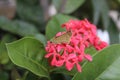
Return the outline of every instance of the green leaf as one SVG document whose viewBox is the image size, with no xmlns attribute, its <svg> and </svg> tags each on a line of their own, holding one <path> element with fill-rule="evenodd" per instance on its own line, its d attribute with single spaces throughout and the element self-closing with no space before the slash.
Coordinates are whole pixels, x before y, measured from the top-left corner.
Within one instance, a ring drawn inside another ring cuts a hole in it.
<svg viewBox="0 0 120 80">
<path fill-rule="evenodd" d="M 1 71 L 0 74 L 0 80 L 9 80 L 9 76 L 7 72 L 5 72 Z"/>
<path fill-rule="evenodd" d="M 85 1 L 86 0 L 67 0 L 64 11 L 64 13 L 72 13 L 73 12 L 81 6 Z"/>
<path fill-rule="evenodd" d="M 59 11 L 62 3 L 62 0 L 52 0 L 52 2 L 56 9 Z"/>
<path fill-rule="evenodd" d="M 61 27 L 61 25 L 71 19 L 76 19 L 74 18 L 66 15 L 60 14 L 59 14 L 55 16 L 48 22 L 46 29 L 46 35 L 48 39 L 50 39 L 56 35 L 56 33 L 60 32 L 65 31 L 65 29 Z"/>
<path fill-rule="evenodd" d="M 86 0 L 53 0 L 53 3 L 57 9 L 61 9 L 59 8 L 63 6 L 63 2 L 61 1 L 64 1 L 65 5 L 64 6 L 63 13 L 64 13 L 68 14 L 73 12 L 81 6 L 85 1 Z M 65 3 L 65 1 L 66 1 L 66 2 Z"/>
<path fill-rule="evenodd" d="M 42 15 L 44 15 L 41 8 L 39 4 L 39 0 L 33 0 L 35 1 L 31 0 L 24 0 L 26 1 L 22 0 L 24 1 L 19 0 L 18 2 L 17 0 L 17 13 L 19 17 L 23 20 L 34 24 L 38 26 L 38 30 L 39 29 L 43 30 L 44 26 L 43 28 L 44 22 L 44 16 Z"/>
<path fill-rule="evenodd" d="M 76 75 L 74 74 L 78 71 L 77 70 L 75 66 L 71 71 L 69 71 L 64 67 L 57 67 L 59 68 L 55 68 L 51 69 L 51 72 L 57 73 L 61 73 L 73 76 L 74 75 Z"/>
<path fill-rule="evenodd" d="M 0 64 L 7 64 L 9 62 L 9 58 L 7 53 L 7 49 L 6 48 L 5 43 L 10 42 L 15 40 L 17 39 L 13 36 L 9 34 L 5 34 L 7 35 L 3 35 L 2 39 L 0 43 Z"/>
<path fill-rule="evenodd" d="M 98 24 L 99 18 L 102 17 L 102 19 L 103 25 L 105 29 L 109 26 L 109 15 L 108 17 L 109 10 L 108 5 L 106 1 L 107 0 L 92 0 L 93 7 L 94 11 L 93 20 L 94 24 Z"/>
<path fill-rule="evenodd" d="M 112 44 L 119 43 L 120 39 L 119 38 L 119 31 L 117 27 L 113 21 L 111 19 L 110 23 L 110 27 L 109 25 L 108 31 L 110 39 L 110 44 Z"/>
<path fill-rule="evenodd" d="M 119 66 L 120 62 L 120 44 L 115 44 L 117 45 L 112 45 L 96 53 L 93 57 L 93 61 L 91 62 L 86 62 L 82 67 L 82 71 L 80 74 L 79 72 L 75 74 L 75 75 L 72 80 L 120 80 L 120 75 L 119 77 L 120 73 L 120 64 Z"/>
<path fill-rule="evenodd" d="M 17 65 L 26 69 L 27 69 L 37 75 L 41 77 L 47 77 L 49 78 L 48 70 L 47 69 L 43 64 L 43 63 L 46 64 L 48 64 L 42 60 L 44 60 L 44 58 L 45 52 L 43 44 L 39 41 L 33 38 L 24 38 L 22 39 L 21 39 L 17 41 L 10 43 L 7 44 L 6 47 L 7 45 L 8 54 L 12 62 Z"/>
<path fill-rule="evenodd" d="M 42 43 L 45 45 L 43 46 L 46 46 L 47 40 L 45 36 L 45 35 L 38 33 L 39 34 L 35 34 L 27 37 L 29 37 L 34 38 L 38 40 Z"/>
<path fill-rule="evenodd" d="M 14 28 L 17 34 L 21 35 L 22 36 L 33 35 L 39 33 L 39 32 L 34 25 L 21 21 L 17 20 L 16 19 L 13 23 L 13 26 L 17 27 L 15 28 L 17 29 Z"/>
<path fill-rule="evenodd" d="M 85 53 L 92 55 L 94 55 L 97 51 L 94 47 L 90 46 L 92 47 L 89 47 L 85 49 Z"/>
<path fill-rule="evenodd" d="M 36 34 L 32 37 L 34 37 L 40 41 L 44 44 L 44 47 L 46 45 L 47 41 L 45 36 L 41 34 Z"/>
<path fill-rule="evenodd" d="M 30 72 L 27 72 L 27 74 L 25 78 L 22 78 L 22 80 L 40 80 L 41 77 L 39 77 Z"/>
<path fill-rule="evenodd" d="M 120 3 L 120 0 L 117 1 Z"/>
<path fill-rule="evenodd" d="M 20 21 L 19 20 L 11 21 L 4 17 L 0 17 L 0 28 L 7 31 L 11 32 L 15 34 L 17 34 L 21 36 L 33 35 L 38 33 L 39 32 L 35 27 L 35 26 L 26 22 Z"/>
</svg>

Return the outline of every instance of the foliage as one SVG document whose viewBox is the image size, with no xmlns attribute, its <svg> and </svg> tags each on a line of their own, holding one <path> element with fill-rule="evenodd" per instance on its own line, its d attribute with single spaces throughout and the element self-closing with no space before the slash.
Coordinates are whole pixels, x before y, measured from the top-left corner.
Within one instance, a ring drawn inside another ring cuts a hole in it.
<svg viewBox="0 0 120 80">
<path fill-rule="evenodd" d="M 94 79 L 98 80 L 102 79 L 107 80 L 111 79 L 114 80 L 119 80 L 120 78 L 120 77 L 116 76 L 120 74 L 120 73 L 117 72 L 120 70 L 119 67 L 120 65 L 116 65 L 119 64 L 119 60 L 120 60 L 119 56 L 119 52 L 120 52 L 118 49 L 120 48 L 120 45 L 116 44 L 118 45 L 113 45 L 108 47 L 108 48 L 101 50 L 103 51 L 97 52 L 93 55 L 93 61 L 91 63 L 85 62 L 87 63 L 84 63 L 82 67 L 83 67 L 83 72 L 81 73 L 76 72 L 78 73 L 76 73 L 72 80 L 77 80 L 79 79 L 86 80 L 90 79 L 88 80 L 96 80 Z"/>
<path fill-rule="evenodd" d="M 16 65 L 20 66 L 29 70 L 37 75 L 45 77 L 48 77 L 48 72 L 46 68 L 44 67 L 42 63 L 46 63 L 44 59 L 44 55 L 45 53 L 43 44 L 37 40 L 30 38 L 24 38 L 20 40 L 12 43 L 9 43 L 5 46 L 7 46 L 8 54 L 10 58 Z"/>
<path fill-rule="evenodd" d="M 119 80 L 120 78 L 119 74 L 120 76 L 119 70 L 120 65 L 119 59 L 120 61 L 120 56 L 119 52 L 120 44 L 118 44 L 120 40 L 119 35 L 119 29 L 113 19 L 109 17 L 109 11 L 113 9 L 117 11 L 118 10 L 120 9 L 120 0 L 109 0 L 109 2 L 106 0 L 52 0 L 43 0 L 44 1 L 48 1 L 48 7 L 49 9 L 49 4 L 51 4 L 55 6 L 57 13 L 53 16 L 49 16 L 51 15 L 45 13 L 46 6 L 41 2 L 42 0 L 17 0 L 16 3 L 16 13 L 12 19 L 8 19 L 8 18 L 4 16 L 0 16 L 0 80 L 19 80 L 17 79 L 24 80 L 56 80 L 102 80 L 100 79 L 107 80 Z M 103 30 L 107 30 L 109 34 L 110 38 L 110 46 L 100 51 L 96 52 L 95 49 L 91 48 L 87 49 L 86 52 L 91 54 L 93 58 L 93 61 L 89 63 L 85 61 L 81 64 L 83 69 L 81 73 L 77 72 L 76 68 L 75 68 L 71 71 L 67 71 L 64 66 L 59 68 L 53 67 L 51 67 L 48 62 L 44 57 L 45 53 L 46 55 L 45 47 L 47 40 L 49 40 L 53 37 L 54 37 L 57 32 L 64 31 L 64 29 L 60 27 L 64 23 L 71 19 L 84 19 L 82 18 L 87 18 L 99 28 Z M 48 19 L 46 20 L 45 16 L 48 16 Z"/>
</svg>

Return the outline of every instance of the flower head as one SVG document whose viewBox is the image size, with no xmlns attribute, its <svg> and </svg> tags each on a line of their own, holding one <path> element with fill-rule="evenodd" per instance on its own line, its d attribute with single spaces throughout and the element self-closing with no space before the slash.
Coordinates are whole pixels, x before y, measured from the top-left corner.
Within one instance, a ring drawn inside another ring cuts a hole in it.
<svg viewBox="0 0 120 80">
<path fill-rule="evenodd" d="M 55 37 L 55 40 L 59 40 L 57 41 L 48 41 L 46 47 L 47 54 L 44 56 L 47 58 L 51 58 L 51 66 L 61 67 L 61 66 L 65 65 L 65 66 L 68 71 L 72 70 L 72 69 L 74 66 L 75 65 L 78 71 L 81 72 L 81 67 L 79 63 L 80 63 L 84 60 L 92 61 L 92 56 L 87 53 L 85 53 L 85 49 L 91 46 L 93 46 L 97 49 L 95 50 L 100 50 L 107 46 L 107 43 L 103 41 L 100 40 L 98 36 L 96 36 L 96 26 L 92 24 L 86 19 L 84 20 L 71 20 L 66 23 L 63 24 L 62 27 L 67 29 L 65 30 L 67 31 L 57 33 Z M 60 42 L 59 39 L 60 39 L 62 38 L 62 39 Z"/>
</svg>

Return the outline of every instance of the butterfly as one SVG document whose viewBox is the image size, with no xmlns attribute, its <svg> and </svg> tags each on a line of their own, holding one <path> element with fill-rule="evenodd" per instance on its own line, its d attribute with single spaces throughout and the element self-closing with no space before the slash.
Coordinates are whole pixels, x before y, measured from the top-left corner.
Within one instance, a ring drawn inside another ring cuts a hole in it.
<svg viewBox="0 0 120 80">
<path fill-rule="evenodd" d="M 53 37 L 50 41 L 56 44 L 65 43 L 69 43 L 70 41 L 70 37 L 71 39 L 72 33 L 69 31 L 57 37 Z"/>
</svg>

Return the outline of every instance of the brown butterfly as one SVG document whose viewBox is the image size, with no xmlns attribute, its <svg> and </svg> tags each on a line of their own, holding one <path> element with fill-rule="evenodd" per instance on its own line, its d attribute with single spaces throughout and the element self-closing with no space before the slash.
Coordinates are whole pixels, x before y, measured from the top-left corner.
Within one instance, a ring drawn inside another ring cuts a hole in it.
<svg viewBox="0 0 120 80">
<path fill-rule="evenodd" d="M 70 39 L 72 34 L 69 30 L 69 32 L 67 32 L 63 34 L 62 35 L 57 37 L 53 37 L 50 41 L 56 44 L 65 43 L 69 43 L 70 41 Z"/>
</svg>

